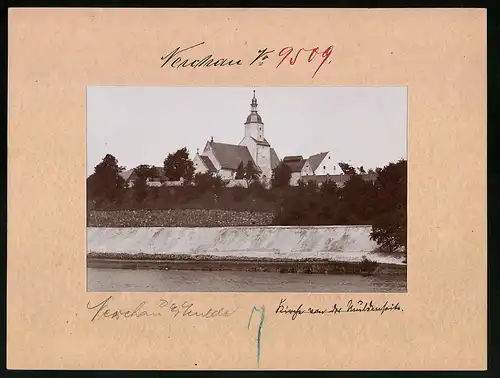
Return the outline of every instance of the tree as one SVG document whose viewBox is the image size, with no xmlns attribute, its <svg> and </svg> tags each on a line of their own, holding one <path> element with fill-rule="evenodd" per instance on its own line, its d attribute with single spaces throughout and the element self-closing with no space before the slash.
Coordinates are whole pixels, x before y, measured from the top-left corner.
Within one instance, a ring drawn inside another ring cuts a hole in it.
<svg viewBox="0 0 500 378">
<path fill-rule="evenodd" d="M 244 177 L 247 182 L 247 187 L 249 187 L 251 182 L 255 180 L 258 180 L 260 176 L 260 172 L 252 161 L 248 161 L 245 167 L 245 177 Z"/>
<path fill-rule="evenodd" d="M 193 182 L 196 188 L 203 192 L 210 190 L 215 192 L 224 186 L 224 182 L 219 176 L 215 176 L 208 172 L 206 173 L 197 173 L 194 177 Z"/>
<path fill-rule="evenodd" d="M 342 188 L 339 190 L 342 205 L 340 209 L 347 211 L 345 218 L 348 223 L 353 224 L 365 224 L 370 223 L 374 212 L 373 207 L 375 188 L 371 182 L 365 180 L 359 175 L 352 175 Z"/>
<path fill-rule="evenodd" d="M 399 250 L 406 251 L 407 223 L 407 161 L 402 159 L 395 163 L 391 163 L 383 168 L 377 170 L 378 175 L 375 184 L 376 190 L 375 211 L 376 215 L 373 220 L 371 238 L 383 249 L 392 252 Z"/>
<path fill-rule="evenodd" d="M 235 176 L 235 179 L 240 180 L 245 178 L 245 168 L 243 162 L 244 161 L 241 161 L 237 168 Z"/>
<path fill-rule="evenodd" d="M 271 185 L 273 188 L 284 187 L 289 185 L 292 173 L 290 167 L 282 162 L 279 165 L 273 169 L 271 181 Z"/>
<path fill-rule="evenodd" d="M 341 162 L 338 163 L 344 174 L 349 175 L 355 175 L 356 173 L 356 169 L 351 165 L 347 163 Z"/>
<path fill-rule="evenodd" d="M 134 173 L 136 177 L 133 188 L 136 201 L 141 202 L 147 197 L 147 179 L 153 178 L 157 176 L 156 168 L 148 165 L 140 165 L 134 169 Z"/>
<path fill-rule="evenodd" d="M 360 166 L 358 169 L 359 173 L 362 174 L 366 174 L 366 172 L 363 166 Z"/>
<path fill-rule="evenodd" d="M 368 171 L 368 174 L 374 174 L 375 172 L 371 167 Z"/>
<path fill-rule="evenodd" d="M 88 193 L 89 197 L 99 202 L 103 200 L 114 202 L 121 200 L 125 186 L 125 181 L 120 174 L 125 168 L 118 165 L 118 161 L 112 154 L 107 154 L 98 165 L 95 166 L 94 170 L 94 174 L 87 179 Z"/>
<path fill-rule="evenodd" d="M 188 182 L 192 181 L 194 173 L 194 167 L 193 162 L 189 159 L 189 154 L 186 147 L 178 150 L 173 154 L 169 154 L 167 158 L 164 161 L 164 167 L 165 175 L 169 181 L 178 181 L 182 178 Z"/>
</svg>

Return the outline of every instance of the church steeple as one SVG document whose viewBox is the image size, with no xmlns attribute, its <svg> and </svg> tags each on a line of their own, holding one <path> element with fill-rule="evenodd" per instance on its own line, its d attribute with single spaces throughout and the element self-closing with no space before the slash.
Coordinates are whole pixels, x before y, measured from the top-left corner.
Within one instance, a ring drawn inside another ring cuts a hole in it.
<svg viewBox="0 0 500 378">
<path fill-rule="evenodd" d="M 251 112 L 246 121 L 245 124 L 253 123 L 257 123 L 262 124 L 262 119 L 258 113 L 257 111 L 257 107 L 258 105 L 256 97 L 255 90 L 253 92 L 253 97 L 251 103 Z"/>
<path fill-rule="evenodd" d="M 257 106 L 258 106 L 256 97 L 255 93 L 255 89 L 253 92 L 253 98 L 251 104 L 251 112 L 257 112 Z"/>
</svg>

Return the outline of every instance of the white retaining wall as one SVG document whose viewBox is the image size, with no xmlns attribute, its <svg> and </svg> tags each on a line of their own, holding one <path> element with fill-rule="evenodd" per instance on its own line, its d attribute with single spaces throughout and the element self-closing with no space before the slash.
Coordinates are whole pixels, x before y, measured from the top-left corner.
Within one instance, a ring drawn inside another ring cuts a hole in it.
<svg viewBox="0 0 500 378">
<path fill-rule="evenodd" d="M 279 226 L 275 227 L 236 227 L 202 228 L 163 227 L 117 228 L 87 228 L 87 253 L 166 254 L 188 255 L 192 256 L 207 255 L 222 257 L 233 257 L 292 259 L 314 258 L 327 259 L 334 261 L 360 261 L 364 255 L 371 260 L 383 263 L 401 264 L 402 258 L 384 256 L 372 253 L 377 246 L 370 238 L 371 226 L 338 226 L 288 227 Z"/>
</svg>

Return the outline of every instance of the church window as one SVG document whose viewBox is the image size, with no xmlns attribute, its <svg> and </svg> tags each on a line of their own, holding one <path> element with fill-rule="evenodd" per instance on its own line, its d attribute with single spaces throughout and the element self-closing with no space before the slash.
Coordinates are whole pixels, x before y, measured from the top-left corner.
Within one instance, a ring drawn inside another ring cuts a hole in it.
<svg viewBox="0 0 500 378">
<path fill-rule="evenodd" d="M 326 166 L 323 166 L 323 169 L 326 169 Z"/>
</svg>

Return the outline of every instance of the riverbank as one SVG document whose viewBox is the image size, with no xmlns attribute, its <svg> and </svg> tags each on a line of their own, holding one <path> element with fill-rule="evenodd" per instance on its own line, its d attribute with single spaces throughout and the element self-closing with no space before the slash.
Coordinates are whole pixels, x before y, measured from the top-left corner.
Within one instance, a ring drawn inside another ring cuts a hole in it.
<svg viewBox="0 0 500 378">
<path fill-rule="evenodd" d="M 242 258 L 225 258 L 210 256 L 205 256 L 190 258 L 183 256 L 167 256 L 163 255 L 155 256 L 112 254 L 88 254 L 87 259 L 87 268 L 159 270 L 190 270 L 215 271 L 275 272 L 284 273 L 323 274 L 381 274 L 406 275 L 406 265 L 380 264 L 368 261 L 360 262 L 335 262 L 317 259 L 304 259 L 300 260 L 284 259 L 279 260 L 273 259 L 261 259 L 257 260 Z"/>
<path fill-rule="evenodd" d="M 213 293 L 217 292 L 278 293 L 407 293 L 407 285 L 406 274 L 392 274 L 358 275 L 340 274 L 336 275 L 316 274 L 285 274 L 273 272 L 219 271 L 183 270 L 137 269 L 121 269 L 87 268 L 87 291 L 92 292 L 184 292 L 200 292 Z"/>
</svg>

